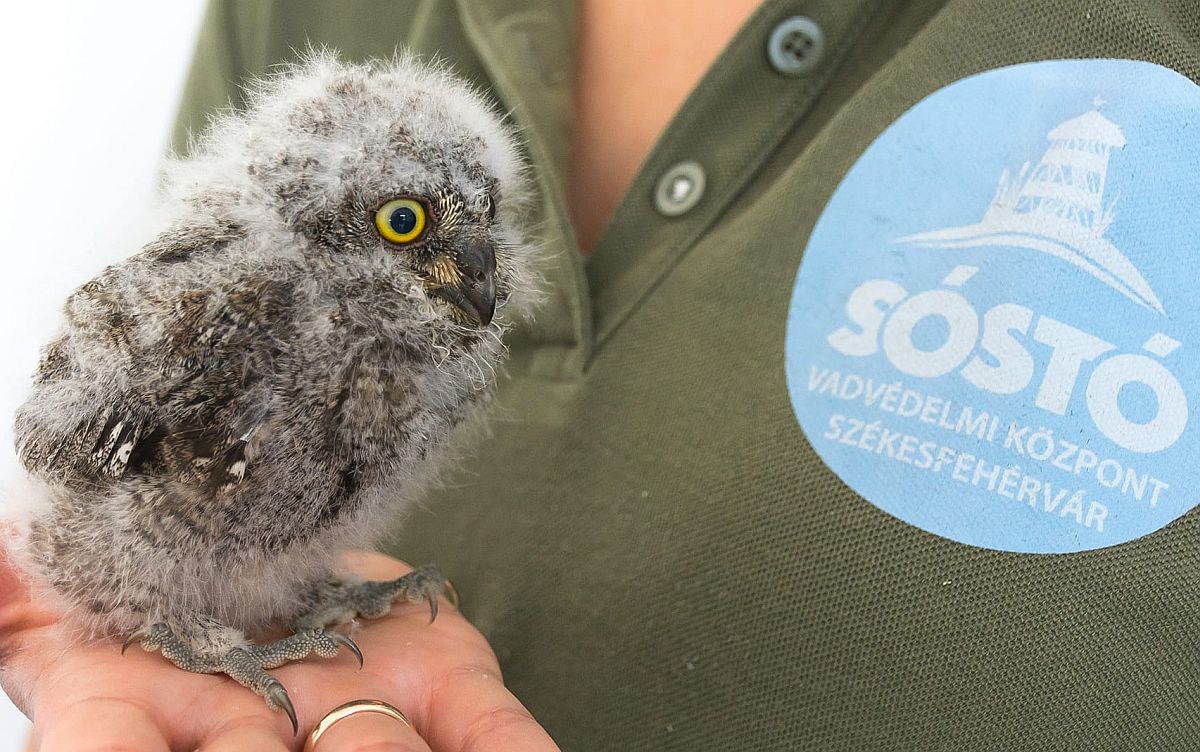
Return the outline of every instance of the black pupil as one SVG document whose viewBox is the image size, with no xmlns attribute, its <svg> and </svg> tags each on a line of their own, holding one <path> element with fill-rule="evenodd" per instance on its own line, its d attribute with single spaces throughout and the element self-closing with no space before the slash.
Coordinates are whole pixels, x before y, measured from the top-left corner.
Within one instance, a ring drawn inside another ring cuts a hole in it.
<svg viewBox="0 0 1200 752">
<path fill-rule="evenodd" d="M 391 214 L 389 218 L 389 225 L 397 234 L 406 235 L 412 232 L 417 225 L 418 220 L 415 211 L 411 208 L 406 206 L 395 209 Z"/>
</svg>

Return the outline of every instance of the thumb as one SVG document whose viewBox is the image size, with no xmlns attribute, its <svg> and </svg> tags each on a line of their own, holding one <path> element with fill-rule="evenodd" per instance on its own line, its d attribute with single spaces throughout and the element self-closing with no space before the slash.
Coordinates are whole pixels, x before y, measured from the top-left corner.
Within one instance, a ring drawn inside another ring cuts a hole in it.
<svg viewBox="0 0 1200 752">
<path fill-rule="evenodd" d="M 28 715 L 29 711 L 28 689 L 19 679 L 23 675 L 18 658 L 27 644 L 25 639 L 31 631 L 50 626 L 58 620 L 56 615 L 50 610 L 38 607 L 31 598 L 29 586 L 14 563 L 14 558 L 10 549 L 13 540 L 2 531 L 0 535 L 8 539 L 0 542 L 0 667 L 6 670 L 0 671 L 0 682 L 16 706 Z"/>
</svg>

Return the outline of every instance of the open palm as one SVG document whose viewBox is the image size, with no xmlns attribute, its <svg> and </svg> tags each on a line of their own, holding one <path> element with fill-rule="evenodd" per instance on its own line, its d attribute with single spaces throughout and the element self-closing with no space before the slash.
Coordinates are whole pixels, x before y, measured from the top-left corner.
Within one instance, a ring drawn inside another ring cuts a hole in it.
<svg viewBox="0 0 1200 752">
<path fill-rule="evenodd" d="M 365 749 L 454 751 L 493 750 L 551 751 L 558 748 L 502 682 L 497 660 L 481 634 L 456 609 L 443 605 L 435 622 L 430 625 L 428 604 L 397 604 L 388 616 L 363 623 L 350 632 L 366 657 L 362 670 L 347 650 L 333 659 L 313 659 L 280 667 L 273 672 L 290 692 L 302 730 L 295 736 L 285 714 L 269 710 L 261 698 L 224 676 L 185 673 L 158 655 L 132 648 L 122 657 L 119 644 L 108 642 L 83 643 L 60 626 L 57 615 L 38 608 L 6 565 L 0 565 L 0 653 L 3 687 L 34 723 L 33 748 L 43 752 L 94 750 L 261 750 L 268 752 L 300 749 L 309 730 L 329 711 L 342 703 L 363 698 L 382 700 L 399 708 L 411 720 L 412 728 L 380 715 L 359 713 L 329 728 L 317 748 L 319 752 Z M 350 569 L 369 579 L 392 579 L 410 568 L 381 554 L 355 554 L 346 558 Z"/>
</svg>

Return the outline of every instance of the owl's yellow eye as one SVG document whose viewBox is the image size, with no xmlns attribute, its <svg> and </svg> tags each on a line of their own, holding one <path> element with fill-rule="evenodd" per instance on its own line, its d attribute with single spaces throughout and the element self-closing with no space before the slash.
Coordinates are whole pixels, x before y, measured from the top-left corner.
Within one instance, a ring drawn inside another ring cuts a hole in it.
<svg viewBox="0 0 1200 752">
<path fill-rule="evenodd" d="M 392 243 L 401 244 L 411 243 L 421 237 L 426 227 L 426 212 L 424 207 L 419 201 L 409 198 L 397 198 L 386 203 L 378 209 L 375 215 L 375 225 L 381 236 Z"/>
</svg>

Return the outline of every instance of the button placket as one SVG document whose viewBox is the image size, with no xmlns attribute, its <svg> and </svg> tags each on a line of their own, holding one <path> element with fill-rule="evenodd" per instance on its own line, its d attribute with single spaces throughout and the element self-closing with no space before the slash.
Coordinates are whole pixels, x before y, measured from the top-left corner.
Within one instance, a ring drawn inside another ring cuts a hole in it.
<svg viewBox="0 0 1200 752">
<path fill-rule="evenodd" d="M 881 7 L 876 0 L 774 0 L 759 7 L 692 93 L 660 138 L 587 262 L 595 316 L 597 349 L 732 202 L 788 131 L 807 113 L 861 31 Z M 781 53 L 787 42 L 814 66 L 804 75 L 783 75 L 769 59 L 771 40 L 778 33 Z M 689 161 L 703 168 L 704 184 L 700 192 L 672 172 Z M 807 41 L 794 33 L 803 29 L 813 30 Z M 811 18 L 822 18 L 820 27 Z M 796 22 L 805 18 L 810 26 Z"/>
</svg>

